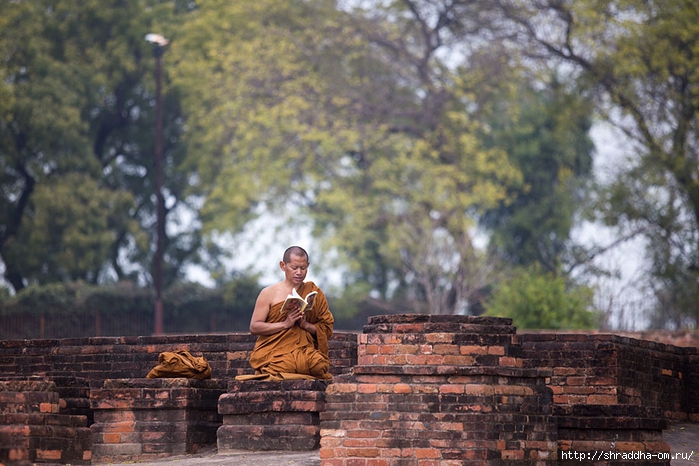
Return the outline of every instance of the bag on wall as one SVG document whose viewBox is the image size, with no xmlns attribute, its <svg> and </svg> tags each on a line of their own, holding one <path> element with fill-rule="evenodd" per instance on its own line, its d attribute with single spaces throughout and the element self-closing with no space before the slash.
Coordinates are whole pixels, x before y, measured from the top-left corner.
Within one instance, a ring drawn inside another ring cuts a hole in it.
<svg viewBox="0 0 699 466">
<path fill-rule="evenodd" d="M 211 378 L 212 370 L 207 360 L 203 357 L 197 357 L 193 356 L 187 351 L 176 351 L 174 352 L 163 352 L 159 354 L 158 360 L 159 364 L 155 367 L 147 374 L 146 378 L 174 378 L 178 377 L 200 379 L 206 379 Z"/>
</svg>

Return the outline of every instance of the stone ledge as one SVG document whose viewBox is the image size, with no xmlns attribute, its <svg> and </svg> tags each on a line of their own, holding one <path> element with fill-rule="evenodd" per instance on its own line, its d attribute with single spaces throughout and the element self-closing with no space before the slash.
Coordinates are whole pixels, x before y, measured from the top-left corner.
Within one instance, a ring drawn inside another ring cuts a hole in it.
<svg viewBox="0 0 699 466">
<path fill-rule="evenodd" d="M 219 398 L 218 409 L 223 418 L 223 424 L 217 431 L 218 447 L 220 451 L 245 450 L 263 450 L 301 451 L 317 449 L 320 444 L 319 414 L 325 410 L 326 390 L 329 382 L 321 380 L 304 380 L 270 381 L 249 380 L 228 382 L 228 391 Z"/>
<path fill-rule="evenodd" d="M 0 417 L 0 454 L 5 461 L 19 462 L 23 461 L 45 463 L 53 462 L 58 463 L 89 464 L 91 460 L 91 438 L 86 416 L 79 416 L 59 414 L 59 396 L 54 383 L 44 380 L 35 380 L 29 381 L 14 380 L 0 382 L 0 406 L 2 410 Z"/>
<path fill-rule="evenodd" d="M 492 366 L 437 365 L 429 365 L 358 365 L 353 368 L 352 374 L 357 375 L 422 375 L 457 376 L 461 375 L 466 376 L 480 375 L 513 377 L 532 378 L 547 377 L 551 375 L 552 371 L 548 369 L 531 369 L 514 367 Z M 345 375 L 335 378 L 340 380 Z"/>
<path fill-rule="evenodd" d="M 216 431 L 221 424 L 221 416 L 217 413 L 218 397 L 224 393 L 224 382 L 216 379 L 200 380 L 181 378 L 110 379 L 91 382 L 90 402 L 94 410 L 95 422 L 91 427 L 93 438 L 93 457 L 95 462 L 138 461 L 194 452 L 205 446 L 216 443 Z"/>
</svg>

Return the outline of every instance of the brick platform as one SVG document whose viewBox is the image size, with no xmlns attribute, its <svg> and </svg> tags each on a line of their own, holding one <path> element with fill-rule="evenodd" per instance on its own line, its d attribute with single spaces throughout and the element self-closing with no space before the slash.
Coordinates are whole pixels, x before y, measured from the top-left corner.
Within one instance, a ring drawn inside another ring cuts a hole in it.
<svg viewBox="0 0 699 466">
<path fill-rule="evenodd" d="M 0 383 L 0 458 L 10 464 L 22 462 L 38 463 L 91 464 L 91 438 L 86 417 L 59 414 L 59 395 L 53 382 L 38 381 L 5 381 Z"/>
<path fill-rule="evenodd" d="M 324 466 L 551 464 L 556 455 L 571 451 L 644 452 L 655 454 L 667 451 L 661 435 L 669 420 L 699 422 L 699 348 L 676 346 L 624 336 L 594 333 L 516 333 L 509 319 L 411 315 L 371 317 L 361 336 L 348 332 L 336 332 L 330 342 L 331 370 L 335 377 L 326 392 L 312 381 L 295 381 L 288 385 L 236 385 L 233 376 L 252 372 L 248 360 L 256 337 L 246 334 L 188 335 L 0 341 L 0 396 L 0 463 L 86 464 L 117 460 L 129 462 L 180 454 L 216 442 L 223 449 L 315 448 L 320 427 Z M 142 378 L 156 365 L 159 352 L 183 350 L 208 358 L 217 381 Z M 668 463 L 632 460 L 632 464 L 655 465 Z M 97 440 L 91 453 L 90 436 Z M 630 463 L 597 461 L 606 465 Z"/>
<path fill-rule="evenodd" d="M 615 460 L 585 462 L 581 464 L 629 465 L 641 464 L 649 466 L 670 465 L 669 461 L 657 460 L 657 454 L 669 452 L 669 446 L 662 439 L 662 430 L 667 428 L 669 419 L 687 420 L 691 418 L 691 408 L 695 402 L 688 395 L 696 369 L 688 364 L 689 358 L 696 353 L 696 348 L 683 348 L 612 335 L 560 334 L 526 334 L 519 336 L 522 342 L 525 367 L 550 367 L 553 373 L 546 382 L 553 391 L 554 409 L 558 424 L 558 439 L 560 464 L 580 464 L 579 460 L 563 461 L 565 452 L 577 452 L 594 458 L 603 452 L 611 455 Z M 622 461 L 623 454 L 630 452 L 648 453 L 648 458 L 635 458 Z"/>
<path fill-rule="evenodd" d="M 317 449 L 320 444 L 320 427 L 319 414 L 325 410 L 325 392 L 328 382 L 320 380 L 252 381 L 233 381 L 228 384 L 228 392 L 219 398 L 219 412 L 223 417 L 223 425 L 217 431 L 219 453 L 234 450 L 280 450 L 303 451 Z"/>
<path fill-rule="evenodd" d="M 554 392 L 554 404 L 559 405 L 627 405 L 642 406 L 660 409 L 661 417 L 670 420 L 696 420 L 699 409 L 699 396 L 699 357 L 697 348 L 684 348 L 612 335 L 560 334 L 524 334 L 519 336 L 524 350 L 524 367 L 549 367 L 553 373 L 548 383 Z"/>
<path fill-rule="evenodd" d="M 112 379 L 92 384 L 90 394 L 91 406 L 94 411 L 95 422 L 91 427 L 93 441 L 92 450 L 93 462 L 98 463 L 156 459 L 178 454 L 193 453 L 203 446 L 216 444 L 216 431 L 221 424 L 221 418 L 217 411 L 218 398 L 225 390 L 218 380 L 199 380 L 180 378 L 159 379 Z"/>
<path fill-rule="evenodd" d="M 523 368 L 519 347 L 513 338 L 515 332 L 510 319 L 448 316 L 404 315 L 371 317 L 360 338 L 358 349 L 358 364 L 351 375 L 340 376 L 328 387 L 326 411 L 321 414 L 321 465 L 326 466 L 377 465 L 387 466 L 400 465 L 556 465 L 556 425 L 552 413 L 552 394 L 545 384 L 545 378 L 550 372 Z"/>
<path fill-rule="evenodd" d="M 626 405 L 564 405 L 554 407 L 554 413 L 557 417 L 559 441 L 559 465 L 585 464 L 602 464 L 610 466 L 622 465 L 669 466 L 671 461 L 657 459 L 658 453 L 670 453 L 670 447 L 662 438 L 662 430 L 668 429 L 668 421 L 663 419 L 660 409 Z M 583 461 L 567 458 L 566 453 L 575 452 L 597 460 Z"/>
</svg>

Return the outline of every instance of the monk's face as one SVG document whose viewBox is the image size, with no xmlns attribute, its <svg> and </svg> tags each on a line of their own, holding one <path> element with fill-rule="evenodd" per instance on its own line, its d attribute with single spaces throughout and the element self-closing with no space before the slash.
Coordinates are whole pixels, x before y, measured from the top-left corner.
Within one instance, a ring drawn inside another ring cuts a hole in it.
<svg viewBox="0 0 699 466">
<path fill-rule="evenodd" d="M 286 263 L 282 262 L 280 265 L 285 274 L 285 280 L 292 283 L 295 285 L 300 285 L 305 279 L 309 264 L 305 255 L 296 255 L 292 254 L 290 257 L 290 262 Z"/>
</svg>

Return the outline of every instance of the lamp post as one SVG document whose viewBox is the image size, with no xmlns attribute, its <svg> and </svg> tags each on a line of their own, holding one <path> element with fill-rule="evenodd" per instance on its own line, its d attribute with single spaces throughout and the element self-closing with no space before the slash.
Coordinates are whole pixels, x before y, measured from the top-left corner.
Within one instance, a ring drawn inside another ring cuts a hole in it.
<svg viewBox="0 0 699 466">
<path fill-rule="evenodd" d="M 159 34 L 146 34 L 145 39 L 154 45 L 154 55 L 156 59 L 156 150 L 155 157 L 156 179 L 157 225 L 157 239 L 154 277 L 156 293 L 154 332 L 157 335 L 163 334 L 163 313 L 162 290 L 162 274 L 163 252 L 165 232 L 165 210 L 164 199 L 162 191 L 163 183 L 162 109 L 161 94 L 162 72 L 162 58 L 165 46 L 170 42 Z"/>
</svg>

